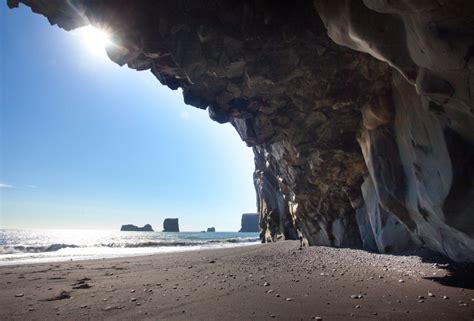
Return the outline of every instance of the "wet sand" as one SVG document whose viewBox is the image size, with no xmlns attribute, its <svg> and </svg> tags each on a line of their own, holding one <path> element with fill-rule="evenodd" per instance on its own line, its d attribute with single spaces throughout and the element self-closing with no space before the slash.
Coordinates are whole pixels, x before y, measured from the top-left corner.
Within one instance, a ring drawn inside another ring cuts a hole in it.
<svg viewBox="0 0 474 321">
<path fill-rule="evenodd" d="M 357 250 L 314 247 L 298 250 L 298 242 L 289 241 L 228 249 L 198 251 L 114 259 L 0 267 L 0 320 L 233 320 L 362 320 L 474 320 L 474 293 L 472 265 L 447 264 L 425 256 L 425 264 L 419 256 L 387 255 L 372 254 Z"/>
</svg>

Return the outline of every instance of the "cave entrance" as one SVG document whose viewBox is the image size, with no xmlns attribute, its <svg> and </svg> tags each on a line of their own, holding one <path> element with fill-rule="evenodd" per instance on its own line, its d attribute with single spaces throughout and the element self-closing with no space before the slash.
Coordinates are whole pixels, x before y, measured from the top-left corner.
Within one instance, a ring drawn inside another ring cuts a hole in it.
<svg viewBox="0 0 474 321">
<path fill-rule="evenodd" d="M 44 17 L 32 13 L 29 8 L 22 6 L 17 10 L 8 12 L 2 7 L 2 92 L 2 172 L 0 178 L 3 185 L 3 226 L 33 228 L 94 228 L 117 229 L 123 224 L 132 222 L 142 225 L 148 222 L 159 227 L 165 217 L 179 217 L 182 230 L 200 231 L 213 226 L 219 231 L 239 231 L 242 214 L 257 211 L 252 176 L 254 167 L 252 150 L 244 145 L 231 125 L 220 125 L 209 120 L 208 112 L 184 104 L 181 91 L 171 91 L 160 84 L 149 71 L 138 72 L 115 64 L 107 57 L 103 47 L 109 40 L 105 34 L 87 27 L 70 32 L 51 26 Z"/>
</svg>

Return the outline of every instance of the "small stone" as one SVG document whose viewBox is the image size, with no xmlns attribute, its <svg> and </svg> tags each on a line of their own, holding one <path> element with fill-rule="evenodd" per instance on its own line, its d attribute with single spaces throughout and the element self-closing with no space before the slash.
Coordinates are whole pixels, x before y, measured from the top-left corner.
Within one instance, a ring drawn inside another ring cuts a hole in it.
<svg viewBox="0 0 474 321">
<path fill-rule="evenodd" d="M 277 293 L 275 296 L 278 297 L 280 297 L 280 294 Z"/>
<path fill-rule="evenodd" d="M 15 294 L 15 297 L 22 297 L 25 295 L 22 293 L 17 293 L 19 294 Z"/>
<path fill-rule="evenodd" d="M 81 283 L 72 287 L 74 289 L 88 289 L 92 287 L 89 284 L 85 283 Z"/>
<path fill-rule="evenodd" d="M 405 280 L 401 279 L 397 281 L 400 283 L 404 283 L 404 281 Z"/>
<path fill-rule="evenodd" d="M 134 293 L 136 291 L 133 289 L 129 292 Z"/>
<path fill-rule="evenodd" d="M 87 305 L 81 305 L 80 308 L 87 308 Z"/>
<path fill-rule="evenodd" d="M 265 286 L 270 286 L 270 283 L 268 282 L 266 282 L 262 285 Z"/>
<path fill-rule="evenodd" d="M 433 293 L 429 292 L 428 291 L 428 296 L 431 297 L 435 297 L 435 295 Z"/>
<path fill-rule="evenodd" d="M 286 301 L 292 301 L 293 299 L 289 297 L 284 300 Z"/>
<path fill-rule="evenodd" d="M 351 299 L 360 299 L 364 297 L 360 294 L 356 295 L 351 295 Z"/>
<path fill-rule="evenodd" d="M 36 310 L 32 307 L 31 307 L 27 310 L 29 311 L 33 311 Z"/>
<path fill-rule="evenodd" d="M 272 292 L 273 294 L 274 290 L 268 290 L 267 293 L 271 294 Z"/>
<path fill-rule="evenodd" d="M 321 321 L 323 320 L 322 317 L 314 317 L 314 320 Z"/>
<path fill-rule="evenodd" d="M 132 299 L 129 301 L 134 302 L 138 299 L 134 298 L 130 298 Z"/>
<path fill-rule="evenodd" d="M 449 297 L 445 295 L 444 296 L 443 294 L 442 299 L 449 299 Z"/>
<path fill-rule="evenodd" d="M 421 299 L 417 301 L 419 302 L 417 303 L 424 303 L 425 301 Z"/>
<path fill-rule="evenodd" d="M 360 305 L 356 305 L 355 307 L 356 309 L 360 309 L 362 307 Z"/>
<path fill-rule="evenodd" d="M 210 264 L 217 262 L 214 260 L 210 260 L 209 263 L 212 263 Z"/>
<path fill-rule="evenodd" d="M 423 296 L 418 296 L 418 299 L 422 300 L 426 298 Z"/>
</svg>

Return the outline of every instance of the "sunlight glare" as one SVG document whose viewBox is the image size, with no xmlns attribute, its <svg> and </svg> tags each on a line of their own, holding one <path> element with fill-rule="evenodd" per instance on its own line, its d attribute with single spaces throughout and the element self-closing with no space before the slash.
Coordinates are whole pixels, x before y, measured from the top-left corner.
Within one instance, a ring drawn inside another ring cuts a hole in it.
<svg viewBox="0 0 474 321">
<path fill-rule="evenodd" d="M 110 36 L 106 31 L 90 26 L 79 28 L 77 31 L 81 38 L 83 42 L 90 52 L 95 55 L 101 55 L 105 54 L 105 48 L 112 43 L 111 42 Z"/>
</svg>

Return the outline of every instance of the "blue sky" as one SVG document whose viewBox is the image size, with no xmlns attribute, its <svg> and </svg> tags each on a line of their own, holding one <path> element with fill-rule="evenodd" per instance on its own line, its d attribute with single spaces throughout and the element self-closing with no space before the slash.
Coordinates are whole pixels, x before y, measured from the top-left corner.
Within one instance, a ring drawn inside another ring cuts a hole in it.
<svg viewBox="0 0 474 321">
<path fill-rule="evenodd" d="M 138 72 L 115 64 L 106 57 L 105 51 L 96 52 L 90 48 L 78 32 L 67 32 L 49 24 L 45 18 L 32 12 L 24 6 L 10 11 L 2 1 L 0 10 L 0 228 L 53 228 L 118 229 L 121 224 L 130 223 L 141 225 L 148 222 L 160 230 L 164 217 L 179 217 L 182 230 L 201 230 L 213 225 L 220 231 L 238 230 L 242 213 L 256 211 L 255 194 L 252 181 L 253 155 L 229 124 L 220 125 L 210 120 L 207 112 L 184 104 L 180 91 L 172 91 L 161 85 L 149 71 Z"/>
</svg>

